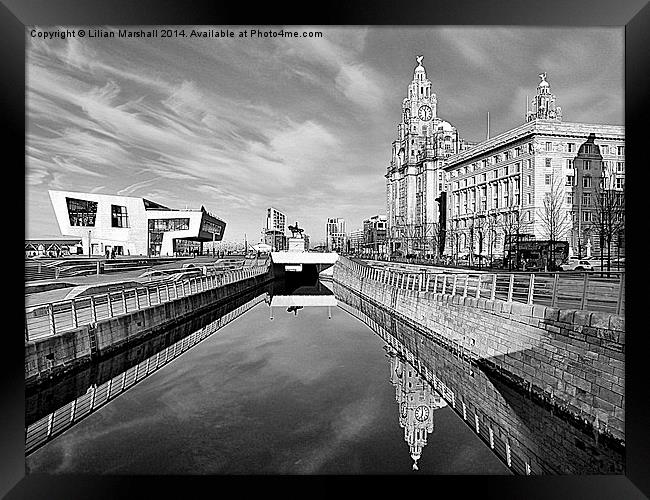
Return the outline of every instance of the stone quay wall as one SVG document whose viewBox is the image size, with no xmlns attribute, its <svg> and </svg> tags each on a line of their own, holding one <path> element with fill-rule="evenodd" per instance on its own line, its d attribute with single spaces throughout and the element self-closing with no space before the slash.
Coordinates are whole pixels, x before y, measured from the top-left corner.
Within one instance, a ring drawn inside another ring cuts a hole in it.
<svg viewBox="0 0 650 500">
<path fill-rule="evenodd" d="M 333 275 L 334 280 L 436 334 L 448 344 L 481 365 L 486 366 L 562 411 L 582 421 L 589 421 L 599 432 L 624 442 L 625 399 L 624 390 L 625 323 L 623 316 L 580 310 L 563 310 L 549 307 L 412 290 L 405 290 L 372 279 L 364 266 L 341 259 L 335 264 Z"/>
<path fill-rule="evenodd" d="M 273 273 L 268 273 L 238 281 L 191 295 L 112 318 L 107 319 L 53 336 L 25 342 L 25 386 L 29 388 L 76 369 L 95 359 L 102 358 L 121 349 L 134 345 L 175 325 L 206 309 L 250 291 L 274 279 Z"/>
<path fill-rule="evenodd" d="M 574 425 L 545 405 L 534 404 L 528 393 L 513 388 L 482 370 L 478 365 L 450 350 L 427 330 L 415 328 L 407 318 L 400 316 L 335 282 L 333 288 L 341 307 L 365 323 L 393 349 L 407 360 L 448 403 L 455 412 L 514 473 L 524 475 L 559 474 L 624 474 L 624 447 L 612 446 L 601 435 L 599 440 L 591 427 Z"/>
</svg>

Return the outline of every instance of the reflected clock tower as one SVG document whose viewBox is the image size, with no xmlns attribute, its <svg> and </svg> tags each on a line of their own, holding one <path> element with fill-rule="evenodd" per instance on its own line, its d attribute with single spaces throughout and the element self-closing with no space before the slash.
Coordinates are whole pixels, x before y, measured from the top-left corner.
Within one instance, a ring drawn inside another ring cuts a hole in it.
<svg viewBox="0 0 650 500">
<path fill-rule="evenodd" d="M 391 374 L 391 383 L 395 386 L 397 403 L 399 408 L 399 422 L 404 431 L 404 437 L 409 446 L 411 456 L 414 462 L 413 469 L 418 470 L 417 462 L 420 458 L 423 449 L 427 442 L 427 436 L 434 431 L 434 411 L 448 405 L 440 395 L 420 376 L 416 370 L 393 349 L 387 345 L 386 349 L 390 358 Z"/>
</svg>

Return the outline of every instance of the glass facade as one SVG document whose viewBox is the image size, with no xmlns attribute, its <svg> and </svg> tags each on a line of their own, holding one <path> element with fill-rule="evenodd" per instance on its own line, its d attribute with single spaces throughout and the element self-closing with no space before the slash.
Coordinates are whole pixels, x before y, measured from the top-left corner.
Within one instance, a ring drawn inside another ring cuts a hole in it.
<svg viewBox="0 0 650 500">
<path fill-rule="evenodd" d="M 85 226 L 94 227 L 95 225 L 97 210 L 97 202 L 66 197 L 67 206 L 69 217 L 70 226 Z"/>
<path fill-rule="evenodd" d="M 163 237 L 163 232 L 185 230 L 189 229 L 189 218 L 171 218 L 167 219 L 151 219 L 148 221 L 149 239 L 149 256 L 156 256 L 160 255 Z"/>
<path fill-rule="evenodd" d="M 161 232 L 183 230 L 189 230 L 189 218 L 170 218 L 168 219 L 151 219 L 148 221 L 149 227 L 149 231 Z"/>
<path fill-rule="evenodd" d="M 201 231 L 208 232 L 214 234 L 218 236 L 221 235 L 222 230 L 222 226 L 221 225 L 204 219 L 201 224 Z"/>
</svg>

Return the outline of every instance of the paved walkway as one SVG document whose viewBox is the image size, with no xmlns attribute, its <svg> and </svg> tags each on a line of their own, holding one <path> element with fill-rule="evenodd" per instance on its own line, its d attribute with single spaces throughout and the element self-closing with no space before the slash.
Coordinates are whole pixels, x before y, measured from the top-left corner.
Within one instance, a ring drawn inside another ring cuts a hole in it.
<svg viewBox="0 0 650 500">
<path fill-rule="evenodd" d="M 262 258 L 245 259 L 240 256 L 226 256 L 222 258 L 207 256 L 201 256 L 193 258 L 159 265 L 146 269 L 140 269 L 104 274 L 93 274 L 84 276 L 66 277 L 55 280 L 39 280 L 26 283 L 26 292 L 35 286 L 53 284 L 68 284 L 69 286 L 55 289 L 25 294 L 25 307 L 65 300 L 72 291 L 78 286 L 100 285 L 112 283 L 124 285 L 128 288 L 146 284 L 160 278 L 154 277 L 141 277 L 145 272 L 153 270 L 175 270 L 182 271 L 193 265 L 196 269 L 205 266 L 213 266 L 218 270 L 226 270 L 261 265 L 266 261 Z"/>
</svg>

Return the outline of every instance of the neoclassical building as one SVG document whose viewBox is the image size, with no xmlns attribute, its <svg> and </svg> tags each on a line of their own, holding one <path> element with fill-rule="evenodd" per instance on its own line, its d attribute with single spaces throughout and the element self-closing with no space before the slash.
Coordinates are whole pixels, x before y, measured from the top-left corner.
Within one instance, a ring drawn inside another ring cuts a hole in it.
<svg viewBox="0 0 650 500">
<path fill-rule="evenodd" d="M 412 80 L 407 89 L 407 96 L 403 99 L 401 120 L 397 128 L 397 139 L 393 142 L 391 161 L 386 171 L 387 239 L 389 253 L 399 252 L 403 255 L 414 254 L 434 254 L 438 243 L 440 222 L 437 198 L 443 190 L 443 164 L 445 159 L 463 149 L 466 145 L 459 137 L 456 127 L 439 117 L 437 97 L 433 91 L 431 82 L 422 63 L 423 56 L 418 56 Z"/>
<path fill-rule="evenodd" d="M 622 195 L 625 177 L 624 126 L 562 122 L 562 109 L 555 106 L 555 98 L 543 73 L 530 109 L 526 112 L 525 123 L 447 158 L 444 168 L 447 209 L 447 236 L 445 253 L 452 256 L 463 255 L 503 256 L 508 242 L 515 237 L 542 240 L 549 240 L 549 218 L 557 225 L 557 234 L 553 237 L 570 243 L 570 254 L 583 256 L 600 253 L 600 239 L 596 228 L 600 183 Z"/>
<path fill-rule="evenodd" d="M 549 218 L 557 228 L 552 239 L 570 242 L 570 254 L 584 256 L 600 253 L 601 243 L 597 226 L 602 213 L 597 207 L 602 196 L 601 185 L 622 194 L 625 180 L 625 147 L 624 127 L 615 125 L 564 122 L 561 106 L 556 106 L 556 97 L 551 91 L 546 73 L 539 75 L 541 79 L 521 125 L 478 143 L 469 143 L 461 139 L 456 128 L 438 116 L 437 98 L 422 62 L 420 56 L 402 106 L 402 114 L 386 175 L 387 233 L 387 254 L 430 256 L 442 253 L 452 257 L 481 255 L 487 258 L 504 256 L 512 240 L 549 240 Z M 623 247 L 623 232 L 619 231 L 614 238 L 614 247 Z M 550 217 L 550 204 L 556 214 Z"/>
</svg>

